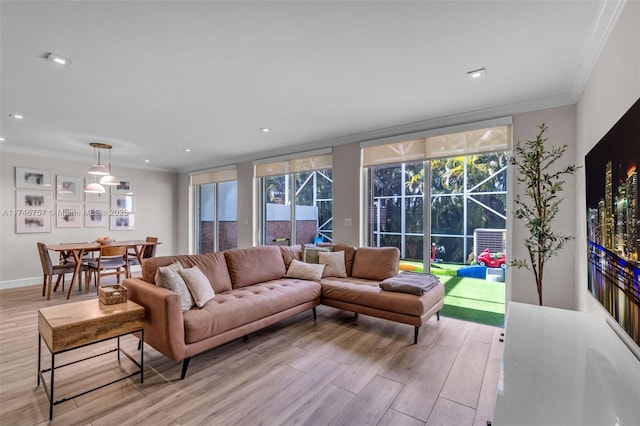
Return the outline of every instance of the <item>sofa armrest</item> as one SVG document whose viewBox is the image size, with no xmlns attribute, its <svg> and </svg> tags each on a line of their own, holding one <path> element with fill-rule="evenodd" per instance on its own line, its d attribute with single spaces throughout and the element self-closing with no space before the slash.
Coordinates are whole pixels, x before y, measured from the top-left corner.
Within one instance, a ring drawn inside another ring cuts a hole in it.
<svg viewBox="0 0 640 426">
<path fill-rule="evenodd" d="M 184 322 L 179 295 L 169 290 L 136 278 L 126 278 L 123 283 L 127 290 L 127 297 L 131 300 L 145 308 L 145 341 L 168 358 L 174 361 L 180 361 L 187 357 L 184 330 Z"/>
</svg>

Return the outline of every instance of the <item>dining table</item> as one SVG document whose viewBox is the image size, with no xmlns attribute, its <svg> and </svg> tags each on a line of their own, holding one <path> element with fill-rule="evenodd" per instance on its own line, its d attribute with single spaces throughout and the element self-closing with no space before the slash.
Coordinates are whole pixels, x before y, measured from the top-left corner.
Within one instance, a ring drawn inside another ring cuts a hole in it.
<svg viewBox="0 0 640 426">
<path fill-rule="evenodd" d="M 157 245 L 162 243 L 156 241 L 136 240 L 116 240 L 105 243 L 92 242 L 80 243 L 67 243 L 50 245 L 46 246 L 49 250 L 65 254 L 71 254 L 75 263 L 75 268 L 66 298 L 69 299 L 77 278 L 79 279 L 81 267 L 84 255 L 89 252 L 99 251 L 102 246 L 120 247 L 125 246 L 129 249 L 133 249 L 139 264 L 142 265 L 142 257 L 145 247 L 153 245 Z M 85 282 L 85 292 L 89 291 L 89 282 Z"/>
</svg>

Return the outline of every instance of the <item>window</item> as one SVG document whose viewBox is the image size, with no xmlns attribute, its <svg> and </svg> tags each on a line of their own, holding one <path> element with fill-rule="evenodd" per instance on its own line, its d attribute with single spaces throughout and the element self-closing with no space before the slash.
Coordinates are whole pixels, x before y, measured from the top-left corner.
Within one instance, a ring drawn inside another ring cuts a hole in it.
<svg viewBox="0 0 640 426">
<path fill-rule="evenodd" d="M 324 150 L 313 155 L 307 154 L 303 156 L 255 163 L 256 177 L 261 178 L 261 238 L 263 244 L 304 244 L 319 241 L 333 241 L 332 230 L 332 187 L 331 154 Z"/>
<path fill-rule="evenodd" d="M 368 216 L 367 226 L 368 244 L 372 246 L 394 246 L 400 249 L 402 258 L 427 261 L 436 259 L 450 262 L 467 263 L 474 251 L 474 230 L 482 228 L 506 229 L 506 189 L 507 151 L 511 145 L 511 133 L 509 124 L 450 133 L 431 135 L 380 145 L 363 146 L 363 164 L 367 167 L 368 185 Z M 430 209 L 424 209 L 424 200 L 429 200 Z"/>
<path fill-rule="evenodd" d="M 192 183 L 194 191 L 194 253 L 205 253 L 224 250 L 237 247 L 237 184 L 235 170 L 228 169 L 220 171 L 196 175 L 192 176 Z"/>
</svg>

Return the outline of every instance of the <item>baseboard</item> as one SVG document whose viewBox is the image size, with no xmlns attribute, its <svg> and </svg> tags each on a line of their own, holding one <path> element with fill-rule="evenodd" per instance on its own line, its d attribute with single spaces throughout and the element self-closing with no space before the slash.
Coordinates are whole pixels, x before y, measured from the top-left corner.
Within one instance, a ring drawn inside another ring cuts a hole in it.
<svg viewBox="0 0 640 426">
<path fill-rule="evenodd" d="M 42 285 L 43 276 L 27 278 L 12 280 L 0 281 L 0 290 L 13 288 L 26 287 L 36 285 Z"/>
<path fill-rule="evenodd" d="M 42 285 L 43 276 L 39 276 L 37 277 L 23 278 L 14 280 L 10 280 L 0 281 L 0 290 L 7 289 L 25 287 L 36 285 Z M 130 268 L 131 272 L 140 272 L 141 268 L 138 264 Z M 71 274 L 66 274 L 69 279 L 71 278 Z"/>
</svg>

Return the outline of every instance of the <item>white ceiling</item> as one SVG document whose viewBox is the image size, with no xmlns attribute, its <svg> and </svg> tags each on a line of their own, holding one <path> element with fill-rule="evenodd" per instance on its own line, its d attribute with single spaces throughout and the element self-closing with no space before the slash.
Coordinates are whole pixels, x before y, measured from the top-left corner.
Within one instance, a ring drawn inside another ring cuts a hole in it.
<svg viewBox="0 0 640 426">
<path fill-rule="evenodd" d="M 253 2 L 185 1 L 1 1 L 1 136 L 5 138 L 0 147 L 5 152 L 28 152 L 91 161 L 90 140 L 113 144 L 113 165 L 186 171 L 272 156 L 297 150 L 322 147 L 479 118 L 575 103 L 621 7 L 621 1 L 322 1 Z M 61 67 L 43 59 L 49 51 L 72 59 L 70 67 Z M 467 71 L 483 67 L 488 71 L 484 79 L 473 81 L 466 76 Z M 9 113 L 24 113 L 25 120 L 10 119 Z M 257 130 L 263 126 L 273 129 L 268 134 Z"/>
</svg>

